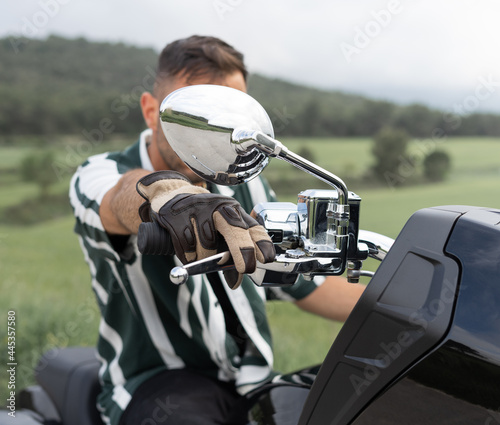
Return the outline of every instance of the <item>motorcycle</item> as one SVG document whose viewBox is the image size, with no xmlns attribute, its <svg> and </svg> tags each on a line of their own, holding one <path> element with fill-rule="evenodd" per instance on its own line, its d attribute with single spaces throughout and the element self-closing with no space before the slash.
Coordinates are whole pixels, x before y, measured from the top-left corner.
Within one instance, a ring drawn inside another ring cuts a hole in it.
<svg viewBox="0 0 500 425">
<path fill-rule="evenodd" d="M 245 182 L 259 174 L 272 158 L 281 159 L 329 184 L 333 190 L 307 190 L 299 194 L 297 203 L 263 203 L 255 207 L 257 219 L 267 230 L 278 252 L 273 263 L 260 265 L 250 277 L 257 286 L 293 285 L 299 274 L 310 280 L 317 276 L 346 274 L 348 281 L 357 282 L 361 276 L 371 276 L 369 284 L 332 345 L 312 385 L 279 382 L 268 385 L 249 395 L 248 423 L 281 425 L 441 424 L 500 425 L 500 210 L 468 206 L 443 206 L 423 209 L 414 213 L 395 240 L 359 228 L 361 198 L 349 190 L 340 178 L 292 152 L 274 138 L 272 123 L 262 106 L 247 94 L 230 88 L 211 85 L 183 87 L 166 97 L 160 108 L 161 125 L 170 145 L 188 166 L 206 180 L 221 185 L 233 185 Z M 99 365 L 93 348 L 71 347 L 44 354 L 36 374 L 38 385 L 25 389 L 20 396 L 22 414 L 18 424 L 96 425 L 102 423 L 94 403 L 99 389 L 98 373 Z M 170 236 L 153 223 L 142 223 L 137 244 L 144 254 L 161 255 L 170 249 Z M 182 284 L 191 275 L 223 270 L 233 265 L 218 265 L 223 253 L 172 270 L 172 284 Z M 370 257 L 382 261 L 374 274 L 363 269 L 363 261 Z"/>
</svg>

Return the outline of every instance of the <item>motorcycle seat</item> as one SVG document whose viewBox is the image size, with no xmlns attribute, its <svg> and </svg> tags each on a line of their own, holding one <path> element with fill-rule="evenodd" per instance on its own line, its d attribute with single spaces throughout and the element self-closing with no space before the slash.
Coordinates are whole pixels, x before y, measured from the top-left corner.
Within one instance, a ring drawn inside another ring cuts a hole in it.
<svg viewBox="0 0 500 425">
<path fill-rule="evenodd" d="M 81 425 L 101 425 L 102 421 L 96 406 L 96 399 L 100 389 L 98 374 L 100 363 L 96 356 L 96 351 L 94 347 L 70 347 L 61 349 L 57 348 L 44 353 L 35 371 L 37 382 L 47 393 L 53 402 L 60 416 L 62 424 Z"/>
</svg>

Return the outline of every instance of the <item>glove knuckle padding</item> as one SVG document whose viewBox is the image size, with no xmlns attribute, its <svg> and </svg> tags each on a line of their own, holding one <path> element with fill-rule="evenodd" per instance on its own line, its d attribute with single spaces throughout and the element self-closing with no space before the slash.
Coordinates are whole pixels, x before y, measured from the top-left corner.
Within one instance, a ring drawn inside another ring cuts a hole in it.
<svg viewBox="0 0 500 425">
<path fill-rule="evenodd" d="M 195 242 L 198 241 L 195 246 L 196 252 L 196 258 L 201 259 L 216 254 L 217 250 L 216 249 L 217 240 L 215 234 L 215 230 L 211 231 L 211 236 L 208 236 L 203 228 L 207 226 L 199 226 L 196 222 L 195 217 L 191 217 L 191 221 L 195 235 Z M 211 224 L 207 219 L 204 224 L 208 223 Z"/>
<path fill-rule="evenodd" d="M 216 231 L 214 227 L 213 220 L 206 219 L 201 222 L 197 223 L 197 230 L 198 238 L 200 242 L 205 248 L 210 249 L 215 249 L 217 241 L 216 240 Z"/>
<path fill-rule="evenodd" d="M 233 204 L 228 202 L 227 204 L 222 206 L 217 210 L 229 225 L 237 227 L 244 229 L 248 229 L 248 226 L 241 215 L 246 214 L 237 203 Z"/>
</svg>

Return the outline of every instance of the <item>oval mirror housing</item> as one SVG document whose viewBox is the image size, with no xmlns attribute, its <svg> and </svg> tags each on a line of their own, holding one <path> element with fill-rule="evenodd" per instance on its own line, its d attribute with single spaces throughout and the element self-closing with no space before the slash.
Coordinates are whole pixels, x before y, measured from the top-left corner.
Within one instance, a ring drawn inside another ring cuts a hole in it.
<svg viewBox="0 0 500 425">
<path fill-rule="evenodd" d="M 245 182 L 258 175 L 268 163 L 269 159 L 266 154 L 254 147 L 242 149 L 240 140 L 234 137 L 235 132 L 261 132 L 274 138 L 273 127 L 270 118 L 262 106 L 254 99 L 244 92 L 224 86 L 212 85 L 194 85 L 181 88 L 168 95 L 163 101 L 160 108 L 160 120 L 163 131 L 170 145 L 180 158 L 196 173 L 205 180 L 222 185 L 235 185 Z"/>
</svg>

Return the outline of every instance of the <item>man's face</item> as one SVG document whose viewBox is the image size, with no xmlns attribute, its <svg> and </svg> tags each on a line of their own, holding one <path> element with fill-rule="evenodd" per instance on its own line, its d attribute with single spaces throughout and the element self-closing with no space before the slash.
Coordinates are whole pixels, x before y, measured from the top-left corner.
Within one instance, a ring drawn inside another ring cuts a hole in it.
<svg viewBox="0 0 500 425">
<path fill-rule="evenodd" d="M 207 77 L 201 77 L 193 80 L 188 84 L 185 77 L 178 77 L 171 80 L 157 96 L 160 104 L 165 97 L 172 92 L 178 89 L 189 85 L 208 84 L 215 84 L 229 87 L 246 92 L 246 84 L 242 73 L 236 72 L 217 80 L 214 80 Z M 161 127 L 158 116 L 157 130 L 153 129 L 153 136 L 155 139 L 162 159 L 166 166 L 166 169 L 177 171 L 183 174 L 195 183 L 204 181 L 188 167 L 184 163 L 173 150 L 166 139 Z"/>
</svg>

